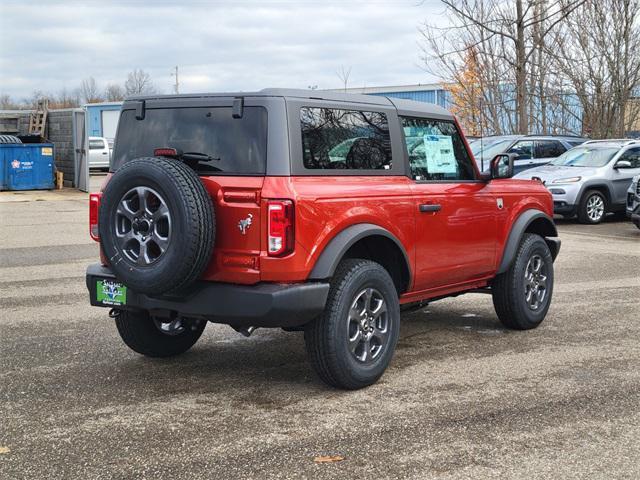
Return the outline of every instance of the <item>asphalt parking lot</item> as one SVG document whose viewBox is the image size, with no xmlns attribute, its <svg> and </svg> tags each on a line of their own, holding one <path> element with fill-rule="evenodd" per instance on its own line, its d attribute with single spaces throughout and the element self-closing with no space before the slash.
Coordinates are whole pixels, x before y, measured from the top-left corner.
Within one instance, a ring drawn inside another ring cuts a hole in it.
<svg viewBox="0 0 640 480">
<path fill-rule="evenodd" d="M 489 295 L 473 294 L 436 302 L 416 313 L 404 315 L 398 349 L 389 370 L 378 384 L 358 392 L 333 391 L 314 376 L 305 356 L 302 334 L 260 329 L 248 340 L 228 327 L 210 324 L 198 344 L 182 357 L 157 361 L 138 356 L 124 346 L 104 309 L 89 307 L 84 282 L 84 267 L 97 259 L 98 247 L 88 238 L 86 194 L 50 192 L 40 195 L 0 195 L 0 479 L 369 478 L 639 478 L 640 474 L 640 231 L 629 222 L 611 219 L 596 228 L 560 220 L 562 251 L 556 265 L 556 288 L 550 314 L 539 329 L 526 332 L 504 331 L 497 321 Z M 338 455 L 345 459 L 334 463 L 315 463 L 315 456 Z"/>
</svg>

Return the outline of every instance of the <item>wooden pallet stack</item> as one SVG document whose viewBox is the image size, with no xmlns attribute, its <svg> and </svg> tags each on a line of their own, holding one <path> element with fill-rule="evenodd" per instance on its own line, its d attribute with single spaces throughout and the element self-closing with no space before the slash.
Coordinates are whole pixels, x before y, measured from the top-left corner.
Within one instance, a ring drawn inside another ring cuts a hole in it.
<svg viewBox="0 0 640 480">
<path fill-rule="evenodd" d="M 38 135 L 42 138 L 45 138 L 45 133 L 47 116 L 48 112 L 48 99 L 42 99 L 37 102 L 37 108 L 34 112 L 30 113 L 29 124 L 29 129 L 28 133 L 31 135 Z"/>
</svg>

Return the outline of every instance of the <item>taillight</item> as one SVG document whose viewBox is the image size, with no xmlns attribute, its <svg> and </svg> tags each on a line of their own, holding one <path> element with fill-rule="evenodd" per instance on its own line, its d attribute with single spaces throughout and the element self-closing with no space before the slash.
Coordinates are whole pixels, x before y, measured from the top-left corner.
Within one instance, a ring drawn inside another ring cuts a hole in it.
<svg viewBox="0 0 640 480">
<path fill-rule="evenodd" d="M 175 157 L 179 156 L 179 154 L 178 150 L 174 148 L 164 147 L 162 148 L 158 148 L 154 149 L 154 156 Z"/>
<path fill-rule="evenodd" d="M 101 198 L 102 193 L 91 193 L 89 199 L 89 232 L 92 239 L 96 241 L 100 241 L 98 225 L 98 220 L 99 210 Z"/>
<path fill-rule="evenodd" d="M 268 256 L 283 256 L 291 253 L 294 249 L 294 206 L 292 200 L 272 200 L 268 202 Z"/>
</svg>

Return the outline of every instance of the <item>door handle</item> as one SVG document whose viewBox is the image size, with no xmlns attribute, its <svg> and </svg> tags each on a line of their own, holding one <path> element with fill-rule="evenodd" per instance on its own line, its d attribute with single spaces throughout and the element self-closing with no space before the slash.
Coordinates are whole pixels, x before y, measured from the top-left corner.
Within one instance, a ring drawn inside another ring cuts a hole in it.
<svg viewBox="0 0 640 480">
<path fill-rule="evenodd" d="M 437 212 L 441 210 L 441 205 L 439 204 L 420 204 L 419 207 L 419 211 L 422 213 L 433 212 Z"/>
<path fill-rule="evenodd" d="M 102 152 L 102 155 L 106 155 L 109 153 L 106 152 Z"/>
</svg>

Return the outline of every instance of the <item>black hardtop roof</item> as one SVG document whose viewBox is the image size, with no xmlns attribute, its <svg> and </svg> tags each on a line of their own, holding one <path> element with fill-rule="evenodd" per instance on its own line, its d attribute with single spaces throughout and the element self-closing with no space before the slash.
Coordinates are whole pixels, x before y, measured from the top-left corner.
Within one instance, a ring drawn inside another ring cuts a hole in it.
<svg viewBox="0 0 640 480">
<path fill-rule="evenodd" d="M 279 97 L 295 99 L 325 100 L 336 102 L 355 103 L 386 106 L 394 106 L 399 110 L 408 111 L 441 117 L 448 117 L 453 118 L 452 114 L 445 109 L 437 105 L 428 103 L 383 96 L 358 94 L 302 89 L 267 88 L 256 92 L 231 92 L 209 93 L 156 95 L 145 95 L 128 97 L 125 102 L 148 100 L 193 99 L 215 97 Z"/>
</svg>

